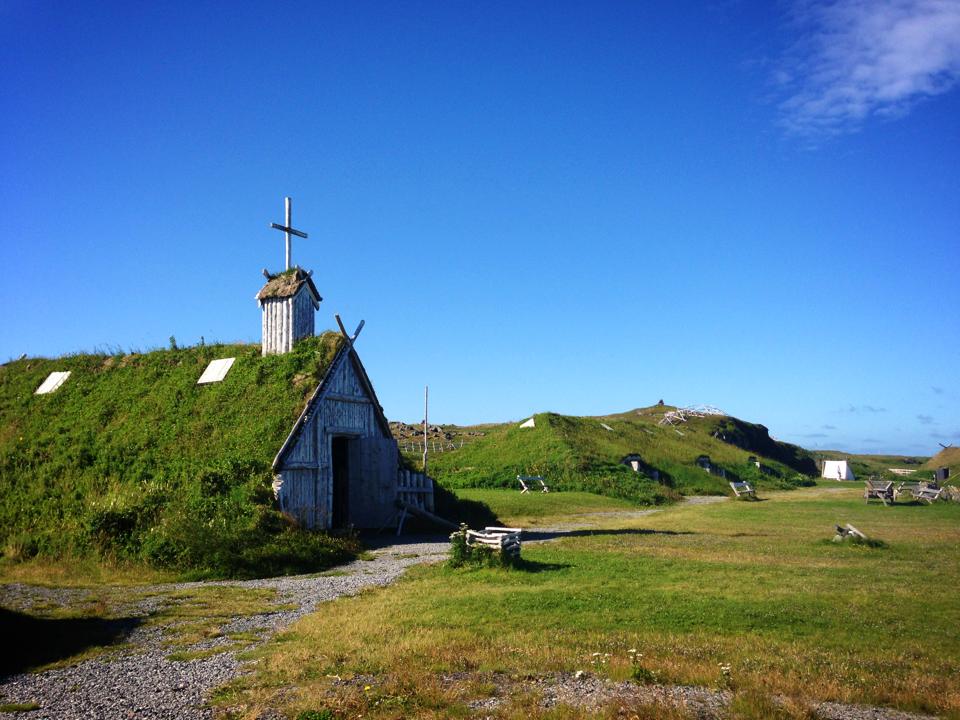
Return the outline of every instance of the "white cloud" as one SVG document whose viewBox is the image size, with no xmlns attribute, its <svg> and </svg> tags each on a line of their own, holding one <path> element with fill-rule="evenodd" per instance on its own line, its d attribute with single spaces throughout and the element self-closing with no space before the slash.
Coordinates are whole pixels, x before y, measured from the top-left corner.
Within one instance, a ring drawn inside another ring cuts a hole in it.
<svg viewBox="0 0 960 720">
<path fill-rule="evenodd" d="M 805 3 L 797 7 L 795 18 L 801 37 L 773 77 L 783 94 L 779 107 L 783 126 L 789 133 L 815 139 L 856 131 L 870 116 L 891 116 L 905 113 L 919 100 L 948 91 L 960 80 L 960 0 L 836 0 L 832 2 Z"/>
</svg>

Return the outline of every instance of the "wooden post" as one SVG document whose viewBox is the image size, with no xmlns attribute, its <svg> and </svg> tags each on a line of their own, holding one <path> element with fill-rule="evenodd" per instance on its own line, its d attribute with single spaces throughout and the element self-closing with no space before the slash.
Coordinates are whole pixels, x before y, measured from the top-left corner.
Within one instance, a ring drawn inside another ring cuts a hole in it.
<svg viewBox="0 0 960 720">
<path fill-rule="evenodd" d="M 292 201 L 290 197 L 285 197 L 285 225 L 280 225 L 272 222 L 270 228 L 281 230 L 285 233 L 285 270 L 291 269 L 292 251 L 291 235 L 295 235 L 305 239 L 308 237 L 307 233 L 297 230 L 292 227 Z"/>
<path fill-rule="evenodd" d="M 292 227 L 292 222 L 291 197 L 285 197 L 285 225 L 288 229 Z M 291 266 L 291 239 L 290 234 L 288 231 L 285 235 L 285 241 L 286 251 L 285 255 L 286 259 L 286 270 L 289 270 Z"/>
<path fill-rule="evenodd" d="M 425 403 L 424 416 L 424 441 L 423 464 L 423 472 L 425 476 L 428 472 L 428 449 L 427 445 L 428 441 L 428 386 L 425 386 L 424 403 Z"/>
</svg>

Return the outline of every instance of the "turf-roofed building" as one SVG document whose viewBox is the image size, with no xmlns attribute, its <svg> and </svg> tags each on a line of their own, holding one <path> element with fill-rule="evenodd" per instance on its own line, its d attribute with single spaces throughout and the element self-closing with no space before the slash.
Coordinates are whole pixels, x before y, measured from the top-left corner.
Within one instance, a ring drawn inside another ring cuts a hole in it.
<svg viewBox="0 0 960 720">
<path fill-rule="evenodd" d="M 296 267 L 268 278 L 257 297 L 262 312 L 263 344 L 203 345 L 129 354 L 75 354 L 56 359 L 22 359 L 0 367 L 0 469 L 2 484 L 30 497 L 7 508 L 3 519 L 8 528 L 31 528 L 35 513 L 53 514 L 77 525 L 78 538 L 105 507 L 116 508 L 137 538 L 165 522 L 171 497 L 236 497 L 239 512 L 250 497 L 265 507 L 272 504 L 302 527 L 320 529 L 350 526 L 378 529 L 397 514 L 398 480 L 411 477 L 399 468 L 397 446 L 368 376 L 353 345 L 356 338 L 343 330 L 313 336 L 314 314 L 321 300 L 310 274 Z"/>
</svg>

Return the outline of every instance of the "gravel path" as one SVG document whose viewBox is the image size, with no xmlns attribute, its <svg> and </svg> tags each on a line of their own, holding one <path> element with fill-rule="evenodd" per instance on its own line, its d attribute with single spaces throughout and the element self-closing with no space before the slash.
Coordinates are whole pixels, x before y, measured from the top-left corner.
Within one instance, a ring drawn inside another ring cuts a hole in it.
<svg viewBox="0 0 960 720">
<path fill-rule="evenodd" d="M 472 709 L 483 712 L 496 710 L 514 693 L 521 690 L 535 693 L 542 709 L 563 705 L 598 711 L 612 704 L 619 704 L 625 711 L 617 716 L 629 716 L 631 707 L 650 705 L 680 708 L 699 720 L 723 720 L 733 696 L 730 691 L 703 687 L 663 685 L 645 685 L 629 682 L 616 682 L 587 673 L 573 673 L 558 673 L 520 681 L 501 675 L 486 675 L 482 678 L 495 688 L 493 694 L 470 704 Z M 837 703 L 815 703 L 809 704 L 809 709 L 823 720 L 932 720 L 931 716 L 909 713 L 890 709 Z M 450 682 L 464 682 L 470 679 L 464 673 L 444 679 Z M 784 699 L 775 697 L 775 702 L 784 703 Z"/>
<path fill-rule="evenodd" d="M 211 718 L 213 712 L 202 705 L 210 690 L 238 676 L 243 671 L 234 651 L 224 652 L 200 659 L 181 661 L 168 659 L 171 649 L 163 646 L 164 630 L 156 625 L 144 625 L 132 630 L 121 648 L 104 657 L 35 674 L 20 674 L 0 680 L 0 703 L 37 703 L 41 709 L 13 714 L 0 713 L 0 717 L 25 719 L 114 718 L 160 719 L 165 718 Z M 355 594 L 364 588 L 390 584 L 412 565 L 440 560 L 446 555 L 449 542 L 444 538 L 404 539 L 373 550 L 374 560 L 357 560 L 325 575 L 287 577 L 231 582 L 166 584 L 146 588 L 151 595 L 120 604 L 112 611 L 127 617 L 146 618 L 171 601 L 169 593 L 205 585 L 229 585 L 247 588 L 271 588 L 277 590 L 277 603 L 292 607 L 261 614 L 237 617 L 226 625 L 222 636 L 197 643 L 189 648 L 196 651 L 234 643 L 226 633 L 246 632 L 265 639 L 313 610 L 322 602 Z M 90 600 L 91 591 L 72 588 L 47 588 L 13 584 L 0 586 L 0 606 L 27 611 L 39 607 L 82 605 Z M 3 652 L 16 651 L 4 646 Z"/>
</svg>

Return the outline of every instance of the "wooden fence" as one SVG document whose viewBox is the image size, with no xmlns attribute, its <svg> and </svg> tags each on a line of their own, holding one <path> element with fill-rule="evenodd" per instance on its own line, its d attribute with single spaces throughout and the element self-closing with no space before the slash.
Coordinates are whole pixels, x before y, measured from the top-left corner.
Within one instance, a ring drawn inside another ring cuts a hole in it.
<svg viewBox="0 0 960 720">
<path fill-rule="evenodd" d="M 397 501 L 430 512 L 434 511 L 434 480 L 423 473 L 402 469 L 398 470 L 398 490 Z"/>
<path fill-rule="evenodd" d="M 433 453 L 457 450 L 464 446 L 464 439 L 457 441 L 451 441 L 447 440 L 437 441 L 433 440 L 427 443 L 427 448 Z M 417 442 L 401 441 L 397 443 L 401 451 L 410 454 L 416 453 L 418 454 L 424 452 L 424 443 L 421 441 Z"/>
</svg>

